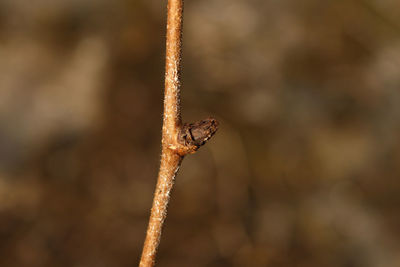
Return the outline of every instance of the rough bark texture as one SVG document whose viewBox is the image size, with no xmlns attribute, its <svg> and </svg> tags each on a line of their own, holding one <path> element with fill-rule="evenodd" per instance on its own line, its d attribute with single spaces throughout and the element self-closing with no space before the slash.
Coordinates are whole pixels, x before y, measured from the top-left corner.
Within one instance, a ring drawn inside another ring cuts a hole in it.
<svg viewBox="0 0 400 267">
<path fill-rule="evenodd" d="M 164 148 L 162 151 L 161 163 L 154 197 L 153 204 L 145 241 L 143 249 L 141 261 L 139 266 L 143 267 L 152 266 L 154 265 L 156 253 L 160 240 L 163 223 L 166 217 L 168 203 L 176 174 L 183 158 L 170 149 Z"/>
<path fill-rule="evenodd" d="M 148 267 L 154 265 L 157 250 L 160 240 L 163 223 L 166 217 L 168 204 L 175 177 L 184 156 L 187 154 L 193 153 L 211 137 L 216 131 L 218 127 L 218 123 L 214 118 L 209 118 L 193 123 L 182 125 L 180 109 L 180 77 L 181 61 L 183 0 L 168 0 L 168 6 L 166 56 L 165 91 L 162 136 L 162 150 L 161 163 L 148 227 L 140 264 L 141 267 Z"/>
</svg>

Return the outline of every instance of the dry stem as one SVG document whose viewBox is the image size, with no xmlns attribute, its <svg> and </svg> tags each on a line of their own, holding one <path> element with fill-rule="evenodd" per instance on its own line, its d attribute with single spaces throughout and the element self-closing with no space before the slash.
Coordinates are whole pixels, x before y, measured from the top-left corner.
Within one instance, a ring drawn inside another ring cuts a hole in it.
<svg viewBox="0 0 400 267">
<path fill-rule="evenodd" d="M 161 162 L 148 228 L 139 267 L 149 267 L 154 266 L 156 253 L 160 240 L 163 223 L 166 217 L 168 203 L 176 174 L 179 168 L 183 158 L 186 154 L 193 153 L 211 137 L 216 131 L 218 127 L 218 123 L 214 118 L 209 118 L 195 123 L 182 125 L 180 110 L 180 79 L 181 61 L 183 0 L 168 0 L 166 55 L 165 89 L 163 121 L 162 136 L 162 151 Z"/>
</svg>

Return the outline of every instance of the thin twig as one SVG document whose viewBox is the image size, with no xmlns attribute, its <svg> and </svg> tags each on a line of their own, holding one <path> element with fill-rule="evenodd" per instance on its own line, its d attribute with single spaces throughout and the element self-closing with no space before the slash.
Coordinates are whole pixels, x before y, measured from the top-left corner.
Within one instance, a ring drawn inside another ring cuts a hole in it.
<svg viewBox="0 0 400 267">
<path fill-rule="evenodd" d="M 162 136 L 162 151 L 160 168 L 149 221 L 147 232 L 139 267 L 150 267 L 154 265 L 157 249 L 159 245 L 163 223 L 166 217 L 168 204 L 175 177 L 184 156 L 193 153 L 211 137 L 216 131 L 218 127 L 218 123 L 214 118 L 209 118 L 194 123 L 182 125 L 180 109 L 180 83 L 181 61 L 182 37 L 183 9 L 183 0 L 168 0 L 166 54 L 165 91 Z"/>
</svg>

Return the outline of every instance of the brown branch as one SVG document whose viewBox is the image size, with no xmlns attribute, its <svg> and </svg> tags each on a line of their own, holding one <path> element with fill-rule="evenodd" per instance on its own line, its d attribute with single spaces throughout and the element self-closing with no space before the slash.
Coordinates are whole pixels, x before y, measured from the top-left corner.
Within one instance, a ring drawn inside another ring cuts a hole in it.
<svg viewBox="0 0 400 267">
<path fill-rule="evenodd" d="M 162 151 L 160 168 L 149 221 L 147 232 L 139 267 L 150 267 L 154 265 L 157 249 L 159 245 L 163 223 L 166 217 L 168 204 L 175 177 L 183 158 L 187 154 L 194 153 L 201 146 L 215 133 L 218 127 L 218 123 L 214 118 L 209 118 L 194 123 L 182 125 L 180 109 L 180 83 L 181 61 L 182 37 L 183 9 L 183 0 L 168 0 L 166 55 L 165 89 L 162 137 Z"/>
</svg>

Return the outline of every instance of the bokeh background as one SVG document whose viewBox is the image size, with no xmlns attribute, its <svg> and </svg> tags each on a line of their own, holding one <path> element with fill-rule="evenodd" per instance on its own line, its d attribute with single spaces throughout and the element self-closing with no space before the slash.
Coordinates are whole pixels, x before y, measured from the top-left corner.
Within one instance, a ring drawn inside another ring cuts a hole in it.
<svg viewBox="0 0 400 267">
<path fill-rule="evenodd" d="M 174 188 L 156 266 L 165 266 L 399 267 L 400 261 L 400 2 L 396 0 L 303 1 L 277 0 L 199 0 L 185 2 L 183 77 L 182 105 L 184 121 L 194 121 L 212 114 L 221 121 L 220 130 L 206 146 L 184 160 Z M 137 266 L 141 252 L 159 164 L 162 112 L 166 1 L 146 0 L 35 0 L 0 0 L 0 267 L 47 267 L 61 266 L 92 267 Z"/>
</svg>

